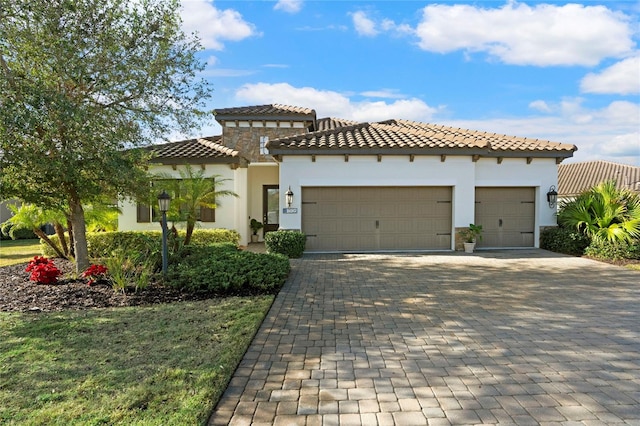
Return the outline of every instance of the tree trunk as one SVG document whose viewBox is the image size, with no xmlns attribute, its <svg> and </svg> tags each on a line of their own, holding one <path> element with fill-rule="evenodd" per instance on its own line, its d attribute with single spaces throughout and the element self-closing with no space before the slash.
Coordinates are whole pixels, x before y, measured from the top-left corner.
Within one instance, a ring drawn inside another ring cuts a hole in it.
<svg viewBox="0 0 640 426">
<path fill-rule="evenodd" d="M 72 233 L 74 238 L 74 242 L 76 267 L 76 272 L 79 274 L 86 270 L 90 266 L 88 254 L 88 249 L 86 235 L 86 229 L 84 211 L 79 200 L 71 200 L 70 203 L 71 221 L 73 230 Z"/>
<path fill-rule="evenodd" d="M 57 256 L 58 257 L 66 259 L 67 257 L 62 252 L 60 248 L 45 234 L 42 230 L 37 228 L 33 228 L 33 232 L 41 239 L 47 243 L 56 252 Z"/>
<path fill-rule="evenodd" d="M 70 216 L 68 216 L 67 219 L 67 226 L 69 238 L 69 250 L 70 250 L 69 254 L 71 257 L 75 257 L 75 250 L 74 248 L 75 242 L 73 234 L 73 227 Z"/>
<path fill-rule="evenodd" d="M 65 256 L 66 257 L 70 256 L 69 255 L 69 251 L 63 228 L 61 223 L 57 222 L 54 222 L 53 224 L 56 234 L 57 235 L 60 242 L 60 245 Z"/>
<path fill-rule="evenodd" d="M 187 219 L 187 223 L 186 234 L 184 244 L 185 246 L 190 244 L 191 239 L 195 225 L 195 222 L 188 220 Z"/>
</svg>

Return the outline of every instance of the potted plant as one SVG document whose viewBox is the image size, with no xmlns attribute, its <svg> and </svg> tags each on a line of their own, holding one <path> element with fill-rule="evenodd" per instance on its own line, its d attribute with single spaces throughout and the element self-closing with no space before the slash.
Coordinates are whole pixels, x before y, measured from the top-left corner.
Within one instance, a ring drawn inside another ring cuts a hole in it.
<svg viewBox="0 0 640 426">
<path fill-rule="evenodd" d="M 258 231 L 263 228 L 263 223 L 260 222 L 255 219 L 251 219 L 250 224 L 251 230 L 252 228 L 253 233 L 251 236 L 251 242 L 256 243 L 254 242 L 258 242 Z"/>
<path fill-rule="evenodd" d="M 466 253 L 473 253 L 475 246 L 476 242 L 482 240 L 482 225 L 470 224 L 468 229 L 462 229 L 459 233 L 463 239 L 464 249 Z"/>
</svg>

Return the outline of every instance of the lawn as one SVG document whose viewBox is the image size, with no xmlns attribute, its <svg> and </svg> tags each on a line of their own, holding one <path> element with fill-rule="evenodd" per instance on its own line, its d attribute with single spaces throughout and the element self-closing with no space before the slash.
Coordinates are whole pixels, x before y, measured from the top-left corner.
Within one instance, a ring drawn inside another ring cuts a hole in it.
<svg viewBox="0 0 640 426">
<path fill-rule="evenodd" d="M 25 263 L 37 255 L 41 255 L 40 244 L 40 239 L 29 239 L 27 240 L 4 240 L 0 241 L 0 267 L 8 266 L 21 263 Z"/>
<path fill-rule="evenodd" d="M 138 307 L 50 313 L 0 313 L 0 424 L 19 425 L 61 424 L 68 425 L 102 424 L 143 425 L 192 425 L 204 423 L 224 390 L 228 381 L 272 303 L 273 296 L 236 297 Z"/>
</svg>

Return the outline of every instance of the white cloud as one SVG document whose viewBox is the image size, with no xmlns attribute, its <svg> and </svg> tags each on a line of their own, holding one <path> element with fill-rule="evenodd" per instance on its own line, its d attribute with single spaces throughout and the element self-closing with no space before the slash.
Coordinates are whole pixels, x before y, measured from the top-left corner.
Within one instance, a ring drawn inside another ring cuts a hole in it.
<svg viewBox="0 0 640 426">
<path fill-rule="evenodd" d="M 376 98 L 380 98 L 399 99 L 407 97 L 399 93 L 394 89 L 380 89 L 382 90 L 366 91 L 361 93 L 362 96 Z"/>
<path fill-rule="evenodd" d="M 366 13 L 362 11 L 359 11 L 352 14 L 352 20 L 357 33 L 362 36 L 372 37 L 377 35 L 378 33 L 375 22 L 367 17 Z"/>
<path fill-rule="evenodd" d="M 258 34 L 253 24 L 244 21 L 240 13 L 232 9 L 228 9 L 222 10 L 215 7 L 211 1 L 205 0 L 183 0 L 181 14 L 183 21 L 183 30 L 187 33 L 196 32 L 199 36 L 203 45 L 207 49 L 222 50 L 224 46 L 223 41 L 239 41 Z"/>
<path fill-rule="evenodd" d="M 302 7 L 303 1 L 301 0 L 279 0 L 274 7 L 274 10 L 281 10 L 285 12 L 294 14 L 300 11 Z"/>
<path fill-rule="evenodd" d="M 588 109 L 582 106 L 582 99 L 567 99 L 557 103 L 546 103 L 553 114 L 542 116 L 533 116 L 517 118 L 501 118 L 470 120 L 445 120 L 442 124 L 503 134 L 535 138 L 576 145 L 579 149 L 568 162 L 595 160 L 604 160 L 640 166 L 640 105 L 624 101 L 616 101 L 601 109 Z"/>
<path fill-rule="evenodd" d="M 624 95 L 640 93 L 640 55 L 623 60 L 605 69 L 599 73 L 588 73 L 582 80 L 580 86 L 582 92 L 589 93 L 612 94 L 619 94 Z"/>
<path fill-rule="evenodd" d="M 334 91 L 320 90 L 310 87 L 295 87 L 285 83 L 271 84 L 267 83 L 245 84 L 236 93 L 236 99 L 249 104 L 265 104 L 276 103 L 306 107 L 315 109 L 319 117 L 334 117 L 359 121 L 379 121 L 394 118 L 400 118 L 421 121 L 430 121 L 438 109 L 427 105 L 424 101 L 414 98 L 397 100 L 393 102 L 375 101 L 354 101 L 345 95 Z"/>
<path fill-rule="evenodd" d="M 628 16 L 611 10 L 604 6 L 587 6 L 576 4 L 557 5 L 541 4 L 532 7 L 525 4 L 512 1 L 499 8 L 486 9 L 470 5 L 451 5 L 433 4 L 423 8 L 423 19 L 416 29 L 420 47 L 428 51 L 446 53 L 461 50 L 468 52 L 485 52 L 508 64 L 546 66 L 557 65 L 577 65 L 594 66 L 606 57 L 621 57 L 631 52 L 634 47 L 632 23 Z"/>
<path fill-rule="evenodd" d="M 531 108 L 541 112 L 548 113 L 552 112 L 552 110 L 546 102 L 542 100 L 537 100 L 530 103 L 529 106 Z"/>
</svg>

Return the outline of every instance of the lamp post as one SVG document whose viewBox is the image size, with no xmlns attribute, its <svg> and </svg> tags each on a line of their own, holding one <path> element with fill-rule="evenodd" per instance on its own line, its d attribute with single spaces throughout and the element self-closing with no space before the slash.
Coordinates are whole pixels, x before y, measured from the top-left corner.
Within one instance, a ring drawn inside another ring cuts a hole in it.
<svg viewBox="0 0 640 426">
<path fill-rule="evenodd" d="M 167 273 L 168 263 L 168 257 L 167 236 L 168 232 L 167 225 L 166 213 L 169 209 L 171 197 L 164 189 L 161 194 L 158 195 L 158 200 L 159 208 L 162 214 L 162 224 L 161 222 L 162 230 L 162 272 L 165 277 Z"/>
</svg>

